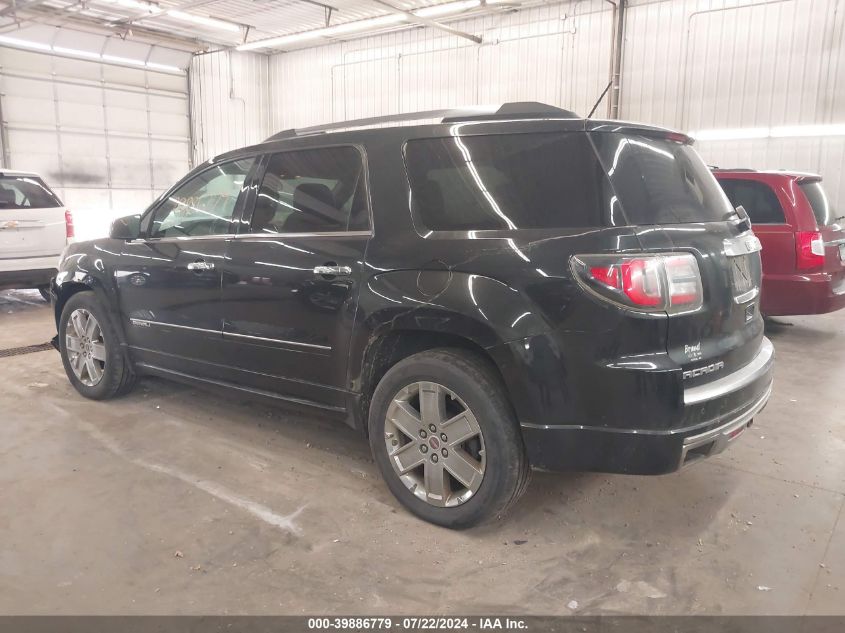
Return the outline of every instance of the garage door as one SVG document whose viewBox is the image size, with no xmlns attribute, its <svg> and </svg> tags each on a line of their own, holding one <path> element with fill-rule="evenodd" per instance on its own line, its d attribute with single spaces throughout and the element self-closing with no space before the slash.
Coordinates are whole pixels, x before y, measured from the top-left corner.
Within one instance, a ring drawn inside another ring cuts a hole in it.
<svg viewBox="0 0 845 633">
<path fill-rule="evenodd" d="M 37 171 L 50 184 L 74 213 L 78 239 L 104 235 L 113 217 L 140 211 L 188 170 L 190 165 L 188 86 L 185 74 L 168 73 L 0 47 L 0 102 L 3 123 L 3 163 L 6 168 Z"/>
</svg>

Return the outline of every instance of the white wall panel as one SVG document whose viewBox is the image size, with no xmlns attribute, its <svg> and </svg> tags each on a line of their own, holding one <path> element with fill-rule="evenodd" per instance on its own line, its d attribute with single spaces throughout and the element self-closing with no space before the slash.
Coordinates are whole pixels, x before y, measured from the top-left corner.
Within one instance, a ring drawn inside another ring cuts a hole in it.
<svg viewBox="0 0 845 633">
<path fill-rule="evenodd" d="M 192 100 L 191 107 L 194 136 L 193 157 L 197 164 L 225 151 L 259 142 L 269 136 L 269 91 L 268 60 L 266 56 L 248 53 L 218 52 L 195 56 L 190 67 Z"/>
<path fill-rule="evenodd" d="M 69 58 L 0 47 L 0 104 L 3 116 L 3 163 L 7 168 L 37 171 L 73 210 L 79 238 L 104 235 L 113 217 L 140 211 L 191 167 L 187 76 L 112 65 L 98 61 Z M 120 55 L 136 55 L 143 59 L 151 50 L 146 44 L 135 50 L 119 45 Z M 54 29 L 47 29 L 45 37 L 59 37 Z M 166 148 L 157 153 L 155 143 L 166 143 Z"/>
<path fill-rule="evenodd" d="M 449 23 L 455 28 L 483 36 L 485 42 L 479 46 L 432 29 L 411 29 L 369 38 L 272 56 L 270 60 L 271 98 L 271 127 L 275 130 L 398 112 L 444 108 L 470 104 L 520 100 L 538 100 L 587 113 L 603 90 L 608 80 L 613 23 L 611 6 L 602 0 L 582 0 L 532 8 L 517 12 L 505 12 Z"/>
<path fill-rule="evenodd" d="M 624 52 L 621 109 L 622 117 L 690 131 L 838 123 L 845 123 L 845 0 L 683 0 L 661 1 L 632 0 L 627 15 Z M 698 142 L 698 150 L 710 164 L 766 169 L 788 169 L 818 172 L 824 176 L 831 199 L 840 209 L 845 207 L 845 183 L 840 174 L 845 165 L 845 138 L 777 138 Z"/>
</svg>

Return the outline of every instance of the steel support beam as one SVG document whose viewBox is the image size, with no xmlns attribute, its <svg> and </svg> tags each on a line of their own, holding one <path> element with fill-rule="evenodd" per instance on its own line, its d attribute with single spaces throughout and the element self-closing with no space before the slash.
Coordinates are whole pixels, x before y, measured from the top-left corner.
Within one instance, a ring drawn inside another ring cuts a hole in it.
<svg viewBox="0 0 845 633">
<path fill-rule="evenodd" d="M 419 16 L 411 12 L 400 8 L 384 0 L 372 0 L 370 1 L 390 9 L 393 12 L 405 16 L 409 21 L 420 24 L 472 41 L 477 44 L 482 44 L 482 37 L 475 35 L 453 28 L 431 19 Z"/>
<path fill-rule="evenodd" d="M 624 29 L 626 4 L 627 0 L 608 0 L 606 1 L 614 6 L 614 25 L 610 79 L 610 92 L 608 104 L 608 119 L 619 119 L 619 109 L 621 85 L 621 73 L 624 39 Z"/>
<path fill-rule="evenodd" d="M 8 6 L 0 10 L 0 17 L 6 16 L 11 14 L 15 14 L 20 10 L 25 10 L 44 3 L 48 0 L 24 0 L 20 2 L 14 1 Z"/>
</svg>

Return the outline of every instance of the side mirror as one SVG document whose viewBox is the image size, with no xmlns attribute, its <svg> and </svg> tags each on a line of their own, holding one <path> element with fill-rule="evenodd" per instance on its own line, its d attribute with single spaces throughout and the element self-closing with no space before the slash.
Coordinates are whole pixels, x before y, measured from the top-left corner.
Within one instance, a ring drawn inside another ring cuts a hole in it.
<svg viewBox="0 0 845 633">
<path fill-rule="evenodd" d="M 140 235 L 140 228 L 141 218 L 140 214 L 136 214 L 115 219 L 112 223 L 110 231 L 110 238 L 122 240 L 132 240 L 137 239 Z"/>
</svg>

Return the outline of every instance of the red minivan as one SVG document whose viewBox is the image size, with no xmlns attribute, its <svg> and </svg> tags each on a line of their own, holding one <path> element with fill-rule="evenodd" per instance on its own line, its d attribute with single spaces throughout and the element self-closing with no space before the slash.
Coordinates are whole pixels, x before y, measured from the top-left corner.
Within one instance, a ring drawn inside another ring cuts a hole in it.
<svg viewBox="0 0 845 633">
<path fill-rule="evenodd" d="M 795 172 L 716 168 L 713 172 L 734 207 L 743 206 L 762 245 L 763 280 L 760 310 L 766 316 L 831 313 L 845 306 L 845 218 L 834 210 L 822 186 L 822 178 L 818 175 Z"/>
</svg>

